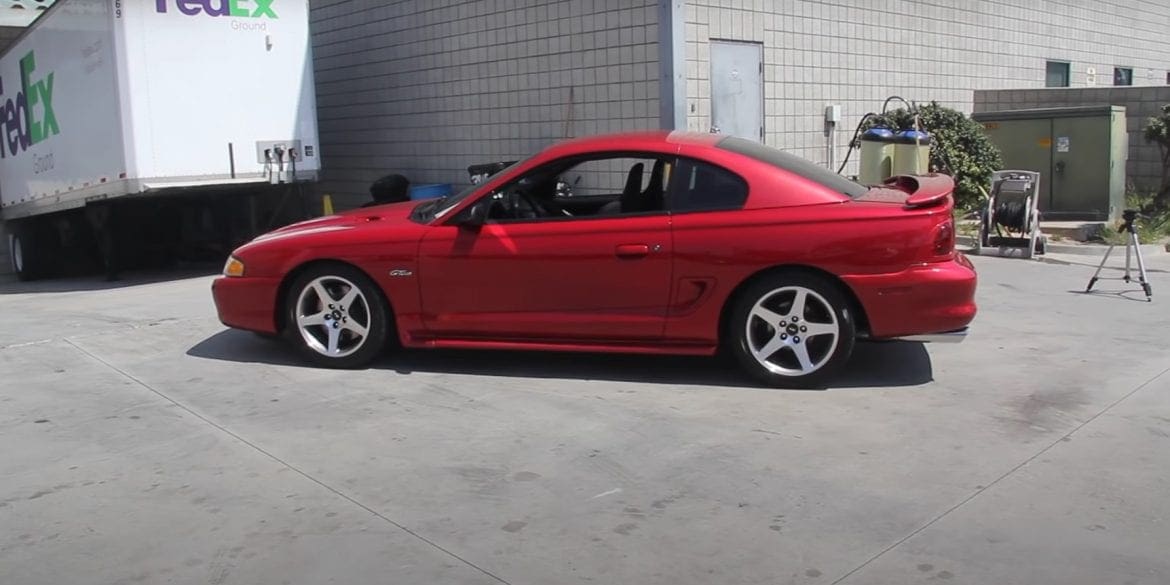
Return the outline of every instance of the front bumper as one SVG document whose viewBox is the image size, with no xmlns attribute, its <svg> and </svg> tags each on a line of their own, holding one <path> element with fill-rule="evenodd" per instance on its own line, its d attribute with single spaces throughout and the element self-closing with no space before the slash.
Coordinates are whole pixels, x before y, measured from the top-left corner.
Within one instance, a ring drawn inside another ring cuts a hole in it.
<svg viewBox="0 0 1170 585">
<path fill-rule="evenodd" d="M 973 266 L 967 258 L 957 253 L 951 261 L 917 265 L 896 273 L 847 276 L 842 277 L 854 292 L 864 309 L 872 339 L 896 339 L 918 338 L 932 341 L 961 340 L 976 314 L 975 295 L 977 276 Z"/>
<path fill-rule="evenodd" d="M 277 333 L 275 309 L 280 280 L 273 278 L 239 277 L 220 277 L 212 282 L 212 292 L 219 319 L 225 326 L 271 334 Z"/>
</svg>

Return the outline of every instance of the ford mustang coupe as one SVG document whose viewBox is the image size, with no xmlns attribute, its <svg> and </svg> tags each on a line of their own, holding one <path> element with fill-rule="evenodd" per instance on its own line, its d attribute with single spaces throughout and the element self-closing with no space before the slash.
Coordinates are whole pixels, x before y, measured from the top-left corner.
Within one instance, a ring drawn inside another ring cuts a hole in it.
<svg viewBox="0 0 1170 585">
<path fill-rule="evenodd" d="M 228 326 L 288 338 L 310 362 L 328 367 L 359 368 L 380 355 L 388 345 L 412 348 L 470 348 L 710 355 L 725 351 L 762 384 L 818 388 L 845 366 L 857 339 L 960 340 L 974 317 L 976 277 L 972 264 L 954 249 L 953 181 L 945 176 L 896 177 L 876 188 L 860 185 L 802 159 L 751 141 L 721 135 L 655 132 L 592 137 L 559 143 L 457 194 L 437 199 L 387 204 L 302 222 L 262 236 L 234 251 L 212 289 L 220 320 Z"/>
</svg>

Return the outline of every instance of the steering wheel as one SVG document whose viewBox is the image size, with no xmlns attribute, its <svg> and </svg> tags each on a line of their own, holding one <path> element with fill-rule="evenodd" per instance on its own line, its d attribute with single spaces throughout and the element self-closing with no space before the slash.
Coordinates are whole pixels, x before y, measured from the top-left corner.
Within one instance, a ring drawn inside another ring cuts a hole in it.
<svg viewBox="0 0 1170 585">
<path fill-rule="evenodd" d="M 513 218 L 518 219 L 534 219 L 548 216 L 549 214 L 545 208 L 525 189 L 521 188 L 516 188 L 511 194 L 509 199 L 510 211 Z"/>
</svg>

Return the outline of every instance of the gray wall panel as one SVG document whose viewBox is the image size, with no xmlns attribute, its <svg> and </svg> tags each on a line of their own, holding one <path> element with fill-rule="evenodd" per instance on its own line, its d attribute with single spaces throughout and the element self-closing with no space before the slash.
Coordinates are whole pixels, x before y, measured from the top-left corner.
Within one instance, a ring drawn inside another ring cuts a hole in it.
<svg viewBox="0 0 1170 585">
<path fill-rule="evenodd" d="M 323 161 L 326 166 L 320 191 L 334 195 L 339 208 L 365 202 L 369 181 L 389 172 L 402 172 L 415 183 L 467 183 L 467 165 L 524 157 L 557 140 L 596 133 L 659 127 L 658 0 L 535 1 L 531 0 L 381 2 L 373 0 L 313 1 L 311 12 Z"/>
</svg>

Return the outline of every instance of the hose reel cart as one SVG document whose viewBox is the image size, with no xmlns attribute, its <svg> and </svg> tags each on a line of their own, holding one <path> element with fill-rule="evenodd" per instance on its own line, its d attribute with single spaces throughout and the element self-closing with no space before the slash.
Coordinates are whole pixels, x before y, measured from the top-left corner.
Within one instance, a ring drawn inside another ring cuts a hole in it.
<svg viewBox="0 0 1170 585">
<path fill-rule="evenodd" d="M 1047 239 L 1040 231 L 1039 220 L 1039 188 L 1040 174 L 1032 171 L 1009 170 L 995 172 L 992 176 L 992 189 L 985 209 L 981 215 L 979 232 L 975 248 L 977 254 L 986 248 L 996 248 L 1003 252 L 1019 248 L 1022 258 L 1030 258 L 1035 254 L 1045 254 Z"/>
</svg>

